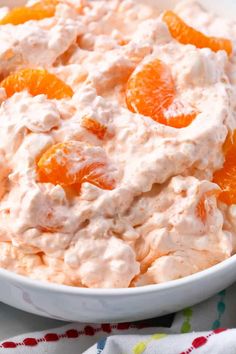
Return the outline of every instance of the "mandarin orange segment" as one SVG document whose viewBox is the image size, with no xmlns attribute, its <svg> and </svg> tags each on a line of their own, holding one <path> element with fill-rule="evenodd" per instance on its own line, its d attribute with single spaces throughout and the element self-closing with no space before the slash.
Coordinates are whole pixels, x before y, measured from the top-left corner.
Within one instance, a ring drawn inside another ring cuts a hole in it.
<svg viewBox="0 0 236 354">
<path fill-rule="evenodd" d="M 158 59 L 155 59 L 137 68 L 129 78 L 126 89 L 126 101 L 128 109 L 133 112 L 142 114 L 150 117 L 154 120 L 160 123 L 177 128 L 183 128 L 189 125 L 195 118 L 197 114 L 196 112 L 191 112 L 187 114 L 178 112 L 177 116 L 174 111 L 172 116 L 165 114 L 175 102 L 176 92 L 174 81 L 170 69 L 165 63 Z"/>
<path fill-rule="evenodd" d="M 186 115 L 184 114 L 174 116 L 169 118 L 166 118 L 166 123 L 163 124 L 165 124 L 172 127 L 177 128 L 184 128 L 190 125 L 196 117 L 197 116 L 197 112 L 193 112 Z"/>
<path fill-rule="evenodd" d="M 174 38 L 179 42 L 183 44 L 190 44 L 194 45 L 198 48 L 210 48 L 211 50 L 216 52 L 220 50 L 225 50 L 229 56 L 231 54 L 233 49 L 232 46 L 232 42 L 229 40 L 224 38 L 212 37 L 204 35 L 204 34 L 188 25 L 176 14 L 172 11 L 169 10 L 164 13 L 163 18 L 164 22 L 166 23 L 171 34 L 173 38 Z"/>
<path fill-rule="evenodd" d="M 198 113 L 197 110 L 190 106 L 190 105 L 179 100 L 175 100 L 164 112 L 164 119 L 163 123 L 172 127 L 177 128 L 182 128 L 186 127 L 191 124 L 196 117 Z"/>
<path fill-rule="evenodd" d="M 205 225 L 207 218 L 208 214 L 208 210 L 206 209 L 206 205 L 208 198 L 213 197 L 217 197 L 220 195 L 220 191 L 216 189 L 212 190 L 211 190 L 204 193 L 200 199 L 197 205 L 196 209 L 196 213 L 197 217 L 201 219 L 202 223 L 204 223 Z"/>
<path fill-rule="evenodd" d="M 236 138 L 235 140 L 236 135 L 234 131 L 231 139 L 227 141 L 225 145 L 228 148 L 224 149 L 225 155 L 225 161 L 223 167 L 219 170 L 214 173 L 213 178 L 213 182 L 217 184 L 221 187 L 222 191 L 219 197 L 219 200 L 229 205 L 236 204 Z"/>
<path fill-rule="evenodd" d="M 11 97 L 14 93 L 19 92 L 26 90 L 33 96 L 44 94 L 50 99 L 60 99 L 65 98 L 72 97 L 73 93 L 72 89 L 61 80 L 54 75 L 42 69 L 24 69 L 14 73 L 10 75 L 0 83 L 0 87 L 2 87 L 6 90 L 7 97 Z"/>
<path fill-rule="evenodd" d="M 154 120 L 159 121 L 159 117 L 162 113 L 163 109 L 167 109 L 171 104 L 175 97 L 175 85 L 169 67 L 159 59 L 155 59 L 145 64 L 141 68 L 137 68 L 130 77 L 127 84 L 126 93 L 126 98 L 127 106 L 130 111 L 152 117 Z"/>
<path fill-rule="evenodd" d="M 39 182 L 44 183 L 51 183 L 55 185 L 58 184 L 63 186 L 76 185 L 80 185 L 85 182 L 88 182 L 102 189 L 111 190 L 115 188 L 115 181 L 109 174 L 109 166 L 104 151 L 98 147 L 91 147 L 81 142 L 75 141 L 68 141 L 66 142 L 57 144 L 48 149 L 41 157 L 38 162 L 38 174 Z"/>
<path fill-rule="evenodd" d="M 236 147 L 236 130 L 232 131 L 234 132 L 231 131 L 229 132 L 225 141 L 223 145 L 223 152 L 225 156 L 229 150 L 230 151 L 234 146 L 235 145 Z"/>
<path fill-rule="evenodd" d="M 95 135 L 100 139 L 103 139 L 107 130 L 107 127 L 94 118 L 88 116 L 84 116 L 82 119 L 81 125 L 89 131 Z"/>
<path fill-rule="evenodd" d="M 118 43 L 120 46 L 124 46 L 128 44 L 130 42 L 128 40 L 124 39 L 123 40 L 122 38 L 118 40 Z"/>
<path fill-rule="evenodd" d="M 17 25 L 22 24 L 30 20 L 40 20 L 46 18 L 53 17 L 55 13 L 56 7 L 57 3 L 58 5 L 58 0 L 43 0 L 29 7 L 18 7 L 14 8 L 1 20 L 0 21 L 0 25 L 10 24 Z"/>
</svg>

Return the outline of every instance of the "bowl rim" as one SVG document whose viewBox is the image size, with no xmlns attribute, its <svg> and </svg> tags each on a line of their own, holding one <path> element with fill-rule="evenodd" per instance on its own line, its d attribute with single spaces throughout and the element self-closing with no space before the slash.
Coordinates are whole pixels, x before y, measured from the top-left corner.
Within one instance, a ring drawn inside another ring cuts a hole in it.
<svg viewBox="0 0 236 354">
<path fill-rule="evenodd" d="M 188 276 L 182 278 L 161 283 L 130 288 L 88 288 L 78 287 L 61 284 L 54 283 L 42 280 L 33 279 L 23 275 L 18 274 L 6 269 L 0 268 L 0 278 L 4 278 L 7 280 L 11 280 L 27 287 L 34 288 L 34 290 L 49 291 L 49 292 L 74 295 L 85 295 L 89 297 L 93 297 L 96 296 L 101 297 L 108 296 L 115 297 L 125 295 L 125 296 L 130 295 L 142 295 L 149 293 L 160 291 L 164 291 L 169 290 L 174 288 L 178 288 L 212 276 L 222 272 L 229 267 L 236 266 L 236 254 L 231 256 L 231 257 L 208 268 Z"/>
</svg>

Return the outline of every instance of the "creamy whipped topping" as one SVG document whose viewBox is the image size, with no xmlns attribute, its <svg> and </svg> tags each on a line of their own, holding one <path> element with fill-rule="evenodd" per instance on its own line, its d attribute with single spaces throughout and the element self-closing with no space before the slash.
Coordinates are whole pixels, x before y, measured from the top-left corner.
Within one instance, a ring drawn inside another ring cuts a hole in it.
<svg viewBox="0 0 236 354">
<path fill-rule="evenodd" d="M 73 88 L 74 94 L 71 99 L 50 100 L 44 95 L 32 96 L 26 91 L 20 92 L 7 99 L 4 90 L 0 90 L 0 159 L 2 168 L 0 174 L 0 267 L 37 279 L 83 287 L 127 287 L 158 283 L 183 277 L 209 267 L 231 256 L 236 250 L 236 206 L 229 207 L 217 201 L 215 192 L 220 188 L 211 182 L 214 171 L 222 167 L 224 160 L 222 146 L 230 129 L 236 129 L 236 65 L 235 56 L 229 59 L 225 51 L 213 52 L 209 48 L 199 49 L 191 45 L 182 45 L 172 38 L 158 9 L 132 0 L 93 1 L 87 4 L 82 0 L 83 12 L 79 11 L 78 1 L 70 0 L 57 6 L 55 16 L 39 21 L 29 21 L 16 27 L 10 24 L 1 26 L 0 35 L 0 79 L 21 68 L 44 68 L 55 74 Z M 175 82 L 178 100 L 184 103 L 187 110 L 193 107 L 200 113 L 187 128 L 177 129 L 160 124 L 148 117 L 130 112 L 126 106 L 124 93 L 126 82 L 137 66 L 158 57 L 170 67 Z M 43 152 L 56 143 L 69 140 L 77 140 L 88 144 L 107 156 L 117 183 L 114 190 L 104 190 L 89 183 L 83 183 L 80 192 L 76 194 L 68 187 L 38 182 L 36 163 Z M 196 2 L 188 1 L 177 5 L 176 12 L 188 23 L 202 31 L 211 35 L 234 39 L 236 34 L 236 22 L 213 16 L 200 7 Z M 93 117 L 108 128 L 103 140 L 83 127 L 82 121 L 85 116 Z M 202 220 L 198 205 L 203 206 L 207 217 Z M 4 15 L 7 9 L 3 8 L 0 15 Z"/>
</svg>

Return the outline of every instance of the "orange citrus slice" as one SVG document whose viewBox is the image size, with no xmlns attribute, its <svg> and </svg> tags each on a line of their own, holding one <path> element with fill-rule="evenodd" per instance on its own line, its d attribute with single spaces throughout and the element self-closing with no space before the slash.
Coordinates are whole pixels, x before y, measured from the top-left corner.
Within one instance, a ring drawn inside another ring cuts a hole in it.
<svg viewBox="0 0 236 354">
<path fill-rule="evenodd" d="M 207 218 L 208 214 L 208 210 L 207 210 L 206 206 L 208 199 L 209 198 L 215 196 L 213 197 L 217 197 L 220 195 L 220 191 L 216 189 L 212 190 L 211 190 L 204 193 L 200 199 L 197 205 L 196 210 L 196 212 L 197 218 L 198 216 L 205 225 Z"/>
<path fill-rule="evenodd" d="M 222 191 L 219 196 L 219 200 L 229 205 L 236 204 L 236 130 L 234 133 L 228 137 L 224 145 L 223 150 L 225 154 L 225 161 L 223 167 L 219 170 L 214 173 L 213 178 L 213 182 L 217 184 L 221 187 Z"/>
<path fill-rule="evenodd" d="M 128 81 L 126 89 L 126 101 L 128 109 L 133 112 L 142 114 L 150 117 L 156 121 L 163 124 L 177 128 L 182 128 L 188 126 L 195 118 L 198 112 L 191 112 L 187 114 L 179 112 L 170 116 L 166 114 L 168 111 L 174 111 L 174 109 L 170 109 L 171 105 L 174 104 L 174 100 L 176 96 L 175 84 L 169 67 L 165 63 L 158 59 L 155 59 L 136 68 L 136 69 L 131 75 Z"/>
<path fill-rule="evenodd" d="M 88 116 L 84 116 L 82 119 L 81 125 L 89 131 L 95 135 L 100 139 L 103 139 L 107 130 L 107 127 L 99 122 L 99 121 L 93 118 Z"/>
<path fill-rule="evenodd" d="M 194 119 L 195 119 L 197 114 L 196 110 L 192 110 L 194 109 L 186 103 L 185 104 L 182 102 L 178 100 L 174 100 L 170 106 L 166 109 L 164 111 L 164 123 L 166 124 L 175 128 L 182 128 L 187 126 L 191 124 Z M 165 122 L 166 119 L 166 123 Z"/>
<path fill-rule="evenodd" d="M 54 145 L 45 152 L 38 161 L 38 170 L 39 182 L 57 184 L 64 186 L 75 185 L 80 185 L 85 182 L 88 182 L 102 189 L 111 190 L 115 188 L 115 183 L 114 179 L 108 176 L 108 164 L 104 152 L 101 148 L 95 148 L 78 141 L 66 141 L 68 142 L 59 143 Z"/>
<path fill-rule="evenodd" d="M 60 99 L 65 98 L 72 97 L 73 93 L 72 89 L 61 80 L 54 75 L 42 69 L 24 69 L 11 74 L 0 83 L 0 87 L 2 87 L 6 90 L 7 97 L 11 97 L 14 93 L 19 92 L 26 90 L 33 96 L 44 94 L 50 99 Z"/>
<path fill-rule="evenodd" d="M 55 13 L 56 7 L 57 3 L 58 5 L 58 0 L 43 0 L 29 7 L 18 7 L 14 8 L 4 17 L 0 21 L 0 25 L 11 24 L 15 25 L 22 24 L 30 20 L 40 20 L 46 18 L 53 17 Z"/>
<path fill-rule="evenodd" d="M 190 44 L 194 45 L 198 48 L 210 48 L 211 50 L 216 52 L 220 50 L 225 50 L 229 56 L 232 52 L 232 43 L 229 39 L 214 37 L 207 36 L 199 31 L 189 26 L 176 14 L 172 11 L 169 10 L 164 13 L 163 18 L 164 22 L 166 23 L 171 34 L 173 38 L 174 38 L 179 42 L 183 44 Z"/>
</svg>

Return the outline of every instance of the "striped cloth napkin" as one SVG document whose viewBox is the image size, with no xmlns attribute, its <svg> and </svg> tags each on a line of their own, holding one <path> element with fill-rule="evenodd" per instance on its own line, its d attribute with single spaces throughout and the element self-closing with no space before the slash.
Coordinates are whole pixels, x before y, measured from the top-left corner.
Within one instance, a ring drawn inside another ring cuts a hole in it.
<svg viewBox="0 0 236 354">
<path fill-rule="evenodd" d="M 226 290 L 222 291 L 207 301 L 191 308 L 187 308 L 177 314 L 134 323 L 106 324 L 83 324 L 79 323 L 67 324 L 57 328 L 31 333 L 25 333 L 12 338 L 6 339 L 0 343 L 0 354 L 4 353 L 15 354 L 47 354 L 51 353 L 60 354 L 79 354 L 83 353 L 90 354 L 160 354 L 236 354 L 236 315 L 236 284 Z"/>
</svg>

